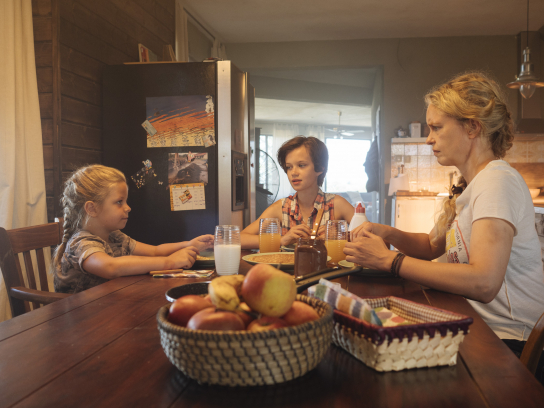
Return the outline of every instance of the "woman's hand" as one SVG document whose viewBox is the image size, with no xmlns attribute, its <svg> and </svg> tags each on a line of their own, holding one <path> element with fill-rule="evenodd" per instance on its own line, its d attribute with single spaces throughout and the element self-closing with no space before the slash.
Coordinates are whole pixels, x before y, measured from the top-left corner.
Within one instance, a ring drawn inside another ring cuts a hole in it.
<svg viewBox="0 0 544 408">
<path fill-rule="evenodd" d="M 364 229 L 364 225 L 371 224 L 369 227 L 373 227 L 371 222 L 362 224 L 359 237 L 353 242 L 347 242 L 344 249 L 344 253 L 348 262 L 353 262 L 369 268 L 381 270 L 389 270 L 396 254 L 388 249 L 383 239 L 380 237 Z"/>
<path fill-rule="evenodd" d="M 205 249 L 213 247 L 214 243 L 214 236 L 210 234 L 205 235 L 199 236 L 190 241 L 189 240 L 189 245 L 195 247 L 199 252 L 205 250 Z"/>
<path fill-rule="evenodd" d="M 168 256 L 168 259 L 172 261 L 174 266 L 174 267 L 170 269 L 178 269 L 176 268 L 186 269 L 192 267 L 196 259 L 196 257 L 199 253 L 199 250 L 193 246 L 189 246 L 185 248 L 180 250 L 179 250 Z"/>
<path fill-rule="evenodd" d="M 281 237 L 280 244 L 283 246 L 289 245 L 295 242 L 300 238 L 307 238 L 310 236 L 311 230 L 307 225 L 303 224 L 299 224 L 288 231 L 285 235 Z"/>
<path fill-rule="evenodd" d="M 354 241 L 358 238 L 364 237 L 365 236 L 363 231 L 369 232 L 379 236 L 381 236 L 380 231 L 380 224 L 376 224 L 367 221 L 355 228 L 351 233 L 352 240 Z"/>
</svg>

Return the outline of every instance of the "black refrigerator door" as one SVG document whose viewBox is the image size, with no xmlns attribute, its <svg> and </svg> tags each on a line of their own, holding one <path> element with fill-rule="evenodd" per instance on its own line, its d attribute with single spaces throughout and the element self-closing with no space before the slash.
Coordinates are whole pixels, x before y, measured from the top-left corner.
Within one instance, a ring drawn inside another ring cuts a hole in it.
<svg viewBox="0 0 544 408">
<path fill-rule="evenodd" d="M 111 66 L 104 67 L 103 88 L 103 164 L 120 169 L 125 174 L 129 188 L 128 204 L 132 208 L 127 225 L 123 232 L 138 241 L 154 245 L 170 242 L 186 241 L 203 234 L 212 234 L 218 221 L 217 198 L 217 144 L 210 147 L 147 147 L 147 133 L 141 125 L 146 119 L 146 98 L 157 97 L 200 95 L 212 95 L 215 107 L 215 129 L 217 129 L 216 63 L 169 63 L 167 64 L 142 64 Z M 205 198 L 206 208 L 201 210 L 171 211 L 168 183 L 168 153 L 185 153 L 190 151 L 196 153 L 208 153 L 208 182 L 205 186 Z M 131 177 L 143 168 L 146 160 L 150 160 L 157 177 L 148 177 L 145 185 L 138 187 Z"/>
</svg>

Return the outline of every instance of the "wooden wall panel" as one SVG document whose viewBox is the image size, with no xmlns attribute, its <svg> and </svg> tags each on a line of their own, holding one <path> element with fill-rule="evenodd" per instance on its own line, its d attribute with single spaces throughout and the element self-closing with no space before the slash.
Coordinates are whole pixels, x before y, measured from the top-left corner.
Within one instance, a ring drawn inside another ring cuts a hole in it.
<svg viewBox="0 0 544 408">
<path fill-rule="evenodd" d="M 62 70 L 74 73 L 82 77 L 96 82 L 100 84 L 101 82 L 101 78 L 102 68 L 104 64 L 82 53 L 61 44 L 60 47 L 60 65 Z"/>
<path fill-rule="evenodd" d="M 98 128 L 100 129 L 102 125 L 102 115 L 101 108 L 99 107 L 64 96 L 62 96 L 61 99 L 62 121 L 64 123 L 67 121 L 87 126 Z M 63 144 L 64 146 L 64 139 Z"/>
<path fill-rule="evenodd" d="M 94 128 L 90 127 L 67 122 L 63 122 L 61 125 L 61 133 L 63 136 L 63 141 L 66 146 L 86 148 L 96 150 L 102 150 L 102 133 L 101 129 Z"/>
<path fill-rule="evenodd" d="M 53 109 L 52 105 L 53 101 L 52 97 L 53 98 L 51 93 L 39 93 L 40 116 L 42 118 L 52 118 L 53 113 Z"/>
<path fill-rule="evenodd" d="M 35 52 L 42 124 L 42 140 L 44 148 L 44 167 L 46 182 L 48 217 L 51 221 L 60 211 L 58 204 L 63 182 L 75 168 L 85 164 L 102 162 L 102 70 L 104 66 L 138 61 L 138 43 L 144 44 L 160 57 L 164 45 L 175 45 L 175 0 L 32 0 Z"/>
<path fill-rule="evenodd" d="M 51 21 L 51 17 L 33 16 L 33 19 L 34 41 L 52 41 Z"/>
<path fill-rule="evenodd" d="M 102 157 L 101 152 L 97 151 L 91 151 L 68 147 L 62 147 L 62 166 L 64 170 L 72 171 L 82 166 L 90 164 L 101 163 Z"/>
<path fill-rule="evenodd" d="M 44 145 L 48 144 L 52 145 L 53 141 L 53 122 L 51 118 L 45 118 L 41 120 L 42 134 L 42 141 Z"/>
<path fill-rule="evenodd" d="M 53 71 L 52 67 L 40 67 L 36 68 L 38 91 L 40 93 L 53 93 Z"/>
<path fill-rule="evenodd" d="M 35 48 L 35 59 L 36 67 L 52 67 L 52 46 L 51 42 L 35 42 L 34 46 Z"/>
<path fill-rule="evenodd" d="M 62 95 L 68 96 L 74 99 L 77 99 L 98 106 L 100 106 L 102 102 L 102 91 L 100 83 L 89 80 L 72 72 L 64 70 L 61 75 L 61 91 Z"/>
<path fill-rule="evenodd" d="M 35 16 L 50 16 L 51 14 L 51 0 L 32 0 L 32 15 Z"/>
</svg>

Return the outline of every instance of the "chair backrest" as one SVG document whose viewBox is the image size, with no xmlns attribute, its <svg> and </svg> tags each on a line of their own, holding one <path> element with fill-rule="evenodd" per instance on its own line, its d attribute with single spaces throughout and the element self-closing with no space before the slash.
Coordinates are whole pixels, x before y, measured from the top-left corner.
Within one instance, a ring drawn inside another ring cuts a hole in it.
<svg viewBox="0 0 544 408">
<path fill-rule="evenodd" d="M 544 347 L 544 314 L 542 314 L 531 332 L 520 357 L 520 361 L 527 367 L 532 374 L 535 374 L 538 363 Z"/>
<path fill-rule="evenodd" d="M 10 293 L 12 287 L 25 287 L 37 290 L 34 268 L 31 254 L 34 250 L 36 257 L 40 286 L 40 290 L 49 292 L 49 287 L 47 279 L 47 268 L 44 255 L 44 248 L 50 247 L 54 248 L 62 242 L 63 228 L 62 223 L 57 222 L 48 224 L 9 230 L 0 227 L 0 265 L 7 291 L 13 316 L 17 316 L 30 310 L 28 302 L 12 297 Z M 20 252 L 23 256 L 24 268 L 27 286 L 23 277 L 23 270 L 19 258 Z M 38 302 L 32 302 L 34 310 L 41 306 Z"/>
</svg>

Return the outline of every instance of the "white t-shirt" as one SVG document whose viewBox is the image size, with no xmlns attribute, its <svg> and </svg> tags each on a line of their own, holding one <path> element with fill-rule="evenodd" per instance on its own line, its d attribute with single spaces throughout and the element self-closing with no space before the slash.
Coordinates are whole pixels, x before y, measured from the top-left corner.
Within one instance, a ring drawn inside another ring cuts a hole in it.
<svg viewBox="0 0 544 408">
<path fill-rule="evenodd" d="M 472 181 L 456 200 L 457 215 L 446 235 L 446 254 L 450 263 L 469 263 L 472 222 L 484 218 L 496 218 L 505 220 L 514 226 L 515 230 L 511 252 L 505 276 L 500 290 L 494 300 L 487 304 L 469 300 L 473 307 L 500 338 L 505 339 L 527 340 L 532 328 L 544 310 L 544 274 L 540 246 L 534 223 L 535 216 L 533 203 L 527 186 L 521 175 L 506 162 L 501 160 L 496 160 L 490 162 Z"/>
</svg>

